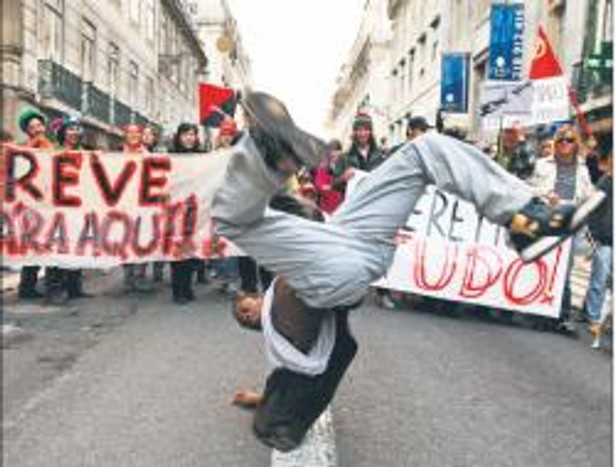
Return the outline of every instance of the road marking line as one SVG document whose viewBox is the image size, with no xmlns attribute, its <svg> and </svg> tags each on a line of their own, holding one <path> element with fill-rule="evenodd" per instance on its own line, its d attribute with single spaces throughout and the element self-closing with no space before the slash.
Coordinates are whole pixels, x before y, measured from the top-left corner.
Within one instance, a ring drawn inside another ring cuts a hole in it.
<svg viewBox="0 0 615 467">
<path fill-rule="evenodd" d="M 330 408 L 327 408 L 307 433 L 304 441 L 300 447 L 295 450 L 288 453 L 283 453 L 274 449 L 272 452 L 271 463 L 271 467 L 335 467 L 337 463 L 334 432 Z"/>
</svg>

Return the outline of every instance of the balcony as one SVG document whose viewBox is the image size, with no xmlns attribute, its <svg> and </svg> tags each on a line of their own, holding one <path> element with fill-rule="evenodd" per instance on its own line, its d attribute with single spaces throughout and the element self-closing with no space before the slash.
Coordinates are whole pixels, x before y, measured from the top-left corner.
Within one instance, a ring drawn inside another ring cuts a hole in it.
<svg viewBox="0 0 615 467">
<path fill-rule="evenodd" d="M 85 105 L 84 109 L 84 113 L 97 119 L 107 124 L 111 124 L 111 100 L 110 96 L 97 88 L 91 83 L 86 83 L 85 90 L 85 97 L 84 101 Z"/>
<path fill-rule="evenodd" d="M 113 108 L 113 115 L 112 122 L 117 126 L 121 127 L 131 123 L 132 119 L 132 111 L 130 107 L 124 104 L 118 100 L 114 100 L 112 108 Z"/>
<path fill-rule="evenodd" d="M 135 112 L 134 115 L 134 122 L 140 125 L 145 126 L 149 124 L 150 123 L 148 119 L 143 115 L 137 112 Z"/>
<path fill-rule="evenodd" d="M 122 102 L 98 88 L 91 82 L 84 82 L 81 78 L 69 71 L 61 65 L 51 60 L 38 60 L 39 74 L 38 90 L 42 97 L 48 99 L 54 98 L 67 105 L 76 112 L 81 113 L 86 116 L 92 117 L 101 123 L 121 127 L 130 123 L 135 122 L 144 125 L 152 122 L 146 117 Z M 55 109 L 66 113 L 66 109 Z"/>
<path fill-rule="evenodd" d="M 51 60 L 39 60 L 38 64 L 39 70 L 39 84 L 38 82 L 39 93 L 45 98 L 55 98 L 76 110 L 81 112 L 83 97 L 83 82 L 79 77 L 65 68 L 61 65 Z"/>
<path fill-rule="evenodd" d="M 576 90 L 578 99 L 581 104 L 593 99 L 597 99 L 612 94 L 612 70 L 594 70 L 583 67 L 581 64 L 573 65 L 572 80 L 572 87 Z"/>
</svg>

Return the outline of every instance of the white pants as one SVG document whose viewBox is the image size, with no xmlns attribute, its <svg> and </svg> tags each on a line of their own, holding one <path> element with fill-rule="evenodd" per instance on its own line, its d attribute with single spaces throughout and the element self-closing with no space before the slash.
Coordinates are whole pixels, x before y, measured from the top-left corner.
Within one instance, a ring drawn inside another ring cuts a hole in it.
<svg viewBox="0 0 615 467">
<path fill-rule="evenodd" d="M 213 197 L 212 212 L 217 232 L 234 242 L 261 265 L 284 278 L 306 304 L 319 309 L 354 304 L 363 298 L 372 282 L 383 276 L 389 267 L 395 250 L 394 239 L 399 227 L 404 225 L 427 185 L 431 184 L 473 203 L 479 212 L 491 221 L 503 225 L 509 222 L 513 214 L 531 200 L 532 192 L 526 184 L 508 173 L 475 147 L 436 133 L 430 132 L 403 146 L 364 179 L 326 224 L 267 209 L 270 198 L 284 182 L 268 168 L 250 136 L 246 135 L 236 144 L 222 185 Z"/>
</svg>

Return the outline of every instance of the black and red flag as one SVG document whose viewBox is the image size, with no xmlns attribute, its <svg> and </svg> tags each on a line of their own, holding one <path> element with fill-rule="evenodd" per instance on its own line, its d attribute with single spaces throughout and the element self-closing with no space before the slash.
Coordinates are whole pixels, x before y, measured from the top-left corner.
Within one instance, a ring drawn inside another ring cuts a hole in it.
<svg viewBox="0 0 615 467">
<path fill-rule="evenodd" d="M 233 89 L 214 85 L 207 83 L 199 83 L 199 119 L 202 124 L 208 127 L 218 127 L 222 121 L 228 118 L 233 118 L 238 100 L 239 96 L 237 91 Z"/>
</svg>

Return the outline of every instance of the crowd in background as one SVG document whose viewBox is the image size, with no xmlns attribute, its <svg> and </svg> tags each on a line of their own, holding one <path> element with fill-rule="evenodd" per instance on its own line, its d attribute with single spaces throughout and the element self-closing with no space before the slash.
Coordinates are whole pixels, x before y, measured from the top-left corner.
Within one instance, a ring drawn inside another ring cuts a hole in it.
<svg viewBox="0 0 615 467">
<path fill-rule="evenodd" d="M 589 136 L 584 139 L 572 124 L 564 123 L 549 130 L 530 134 L 520 126 L 504 129 L 497 141 L 485 143 L 467 142 L 480 148 L 485 155 L 532 186 L 538 196 L 546 197 L 551 204 L 579 202 L 588 197 L 598 184 L 612 186 L 612 149 L 601 150 L 594 137 Z M 383 139 L 378 142 L 370 115 L 360 111 L 354 119 L 351 138 L 346 152 L 341 141 L 333 139 L 328 145 L 328 151 L 316 168 L 302 168 L 286 185 L 284 191 L 321 211 L 325 218 L 336 210 L 344 200 L 347 185 L 355 170 L 372 171 L 405 143 L 388 148 Z M 169 273 L 173 301 L 180 306 L 195 300 L 194 284 L 216 283 L 220 292 L 231 294 L 255 294 L 263 291 L 272 280 L 272 274 L 258 266 L 254 259 L 248 257 L 204 259 L 190 258 L 169 263 L 161 262 L 123 265 L 125 294 L 151 294 L 163 284 L 166 269 Z M 612 246 L 612 194 L 574 242 L 589 244 L 592 260 L 590 281 L 583 309 L 573 314 L 570 282 L 573 254 L 570 262 L 559 317 L 555 319 L 532 317 L 532 325 L 541 329 L 576 335 L 575 321 L 589 321 L 591 330 L 603 322 L 604 304 L 611 294 Z M 243 132 L 232 119 L 226 117 L 215 131 L 213 142 L 200 140 L 199 127 L 193 123 L 181 123 L 162 146 L 158 127 L 129 124 L 124 129 L 122 152 L 145 154 L 163 152 L 179 158 L 184 154 L 206 154 L 209 150 L 232 146 Z M 84 127 L 78 118 L 65 117 L 49 122 L 43 113 L 28 109 L 19 116 L 19 126 L 26 138 L 13 141 L 31 148 L 48 149 L 82 149 Z M 44 268 L 43 285 L 39 284 L 40 267 L 22 267 L 18 295 L 21 300 L 45 299 L 55 304 L 91 296 L 83 288 L 83 271 L 53 267 Z M 413 308 L 422 307 L 430 310 L 463 308 L 467 306 L 375 288 L 376 299 L 383 308 L 391 309 L 410 304 Z M 406 136 L 408 142 L 428 131 L 435 131 L 423 116 L 408 118 Z M 501 310 L 487 310 L 490 315 L 506 321 L 512 321 L 512 313 Z M 463 132 L 439 128 L 442 132 L 463 140 Z M 2 141 L 12 141 L 12 136 L 3 131 Z M 473 312 L 485 313 L 477 307 Z"/>
</svg>

